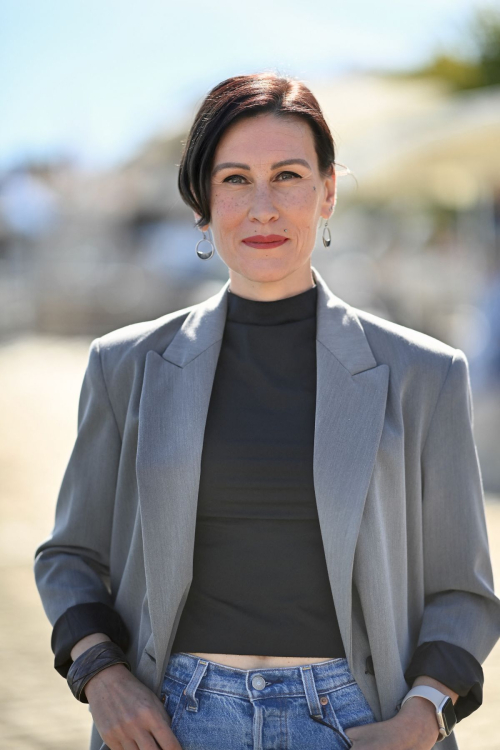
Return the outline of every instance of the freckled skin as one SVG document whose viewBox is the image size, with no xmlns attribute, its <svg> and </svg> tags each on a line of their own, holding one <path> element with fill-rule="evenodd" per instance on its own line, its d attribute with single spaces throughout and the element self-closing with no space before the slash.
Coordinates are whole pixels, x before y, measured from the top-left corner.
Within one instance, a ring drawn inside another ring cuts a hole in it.
<svg viewBox="0 0 500 750">
<path fill-rule="evenodd" d="M 310 268 L 319 220 L 330 218 L 336 199 L 336 182 L 334 169 L 329 177 L 320 176 L 312 131 L 306 122 L 297 117 L 278 118 L 270 113 L 237 122 L 226 130 L 217 147 L 212 166 L 225 162 L 236 162 L 248 165 L 250 169 L 227 167 L 211 177 L 211 223 L 202 229 L 210 227 L 217 251 L 229 269 L 230 289 L 235 293 L 251 299 L 273 300 L 293 295 L 310 288 L 313 282 Z M 245 237 L 274 234 L 289 238 L 278 248 L 264 249 L 252 248 L 241 242 Z M 272 169 L 274 162 L 295 158 L 305 159 L 309 165 L 292 164 Z"/>
</svg>

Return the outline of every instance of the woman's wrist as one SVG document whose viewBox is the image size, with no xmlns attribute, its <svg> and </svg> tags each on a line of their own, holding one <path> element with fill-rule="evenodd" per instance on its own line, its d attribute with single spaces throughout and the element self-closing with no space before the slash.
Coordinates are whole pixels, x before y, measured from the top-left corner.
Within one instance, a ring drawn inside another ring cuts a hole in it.
<svg viewBox="0 0 500 750">
<path fill-rule="evenodd" d="M 439 738 L 439 726 L 437 720 L 436 711 L 434 705 L 429 701 L 424 698 L 418 697 L 413 697 L 407 701 L 395 717 L 402 726 L 402 735 L 410 741 L 409 747 L 427 747 L 431 748 Z"/>
<path fill-rule="evenodd" d="M 125 664 L 113 664 L 100 671 L 88 680 L 85 685 L 84 692 L 88 702 L 90 703 L 92 693 L 94 689 L 98 690 L 98 685 L 101 684 L 112 689 L 114 684 L 118 681 L 121 682 L 131 674 L 130 671 Z"/>
<path fill-rule="evenodd" d="M 131 666 L 123 650 L 116 644 L 107 639 L 107 641 L 97 643 L 84 651 L 72 664 L 68 671 L 67 680 L 69 686 L 76 699 L 84 703 L 88 702 L 86 697 L 84 688 L 89 681 L 101 671 L 113 665 L 120 664 L 124 664 L 131 671 Z"/>
<path fill-rule="evenodd" d="M 107 635 L 100 633 L 93 633 L 83 638 L 74 645 L 70 653 L 71 659 L 74 661 L 82 654 L 91 647 L 99 643 L 106 641 L 112 641 Z"/>
<path fill-rule="evenodd" d="M 444 694 L 449 696 L 455 704 L 458 699 L 459 695 L 447 686 L 435 679 L 427 676 L 419 676 L 413 681 L 412 687 L 424 685 L 435 688 Z"/>
</svg>

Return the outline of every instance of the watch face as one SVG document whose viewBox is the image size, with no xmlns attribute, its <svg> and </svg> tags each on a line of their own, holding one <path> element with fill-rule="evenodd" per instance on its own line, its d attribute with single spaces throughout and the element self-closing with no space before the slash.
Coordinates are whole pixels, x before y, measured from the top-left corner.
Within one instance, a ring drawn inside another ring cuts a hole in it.
<svg viewBox="0 0 500 750">
<path fill-rule="evenodd" d="M 448 698 L 445 703 L 441 710 L 442 715 L 444 724 L 447 734 L 451 733 L 456 723 L 456 717 L 452 700 Z"/>
</svg>

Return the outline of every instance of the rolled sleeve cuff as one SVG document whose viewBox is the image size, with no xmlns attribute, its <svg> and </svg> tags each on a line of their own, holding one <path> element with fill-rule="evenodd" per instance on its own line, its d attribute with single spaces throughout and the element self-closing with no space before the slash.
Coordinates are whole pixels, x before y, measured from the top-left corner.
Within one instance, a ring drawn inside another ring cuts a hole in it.
<svg viewBox="0 0 500 750">
<path fill-rule="evenodd" d="M 51 638 L 51 645 L 54 656 L 54 668 L 65 678 L 73 661 L 71 657 L 71 650 L 78 641 L 87 636 L 94 633 L 102 633 L 106 635 L 126 652 L 129 644 L 129 633 L 119 613 L 111 607 L 101 602 L 93 602 L 75 605 L 66 610 L 58 619 L 54 625 Z"/>
<path fill-rule="evenodd" d="M 404 675 L 407 683 L 411 687 L 415 679 L 419 676 L 427 676 L 437 680 L 445 685 L 459 695 L 454 708 L 458 722 L 472 713 L 481 706 L 483 699 L 483 691 L 484 677 L 481 665 L 468 651 L 456 645 L 443 641 L 423 642 L 416 650 Z"/>
</svg>

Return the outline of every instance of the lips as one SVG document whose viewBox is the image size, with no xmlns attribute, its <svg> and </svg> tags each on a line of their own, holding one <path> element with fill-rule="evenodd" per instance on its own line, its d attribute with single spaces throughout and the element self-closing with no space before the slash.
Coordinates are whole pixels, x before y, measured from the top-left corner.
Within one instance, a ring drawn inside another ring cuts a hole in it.
<svg viewBox="0 0 500 750">
<path fill-rule="evenodd" d="M 274 234 L 268 235 L 256 235 L 243 239 L 242 242 L 251 247 L 254 247 L 260 249 L 268 249 L 280 246 L 286 242 L 289 238 Z"/>
</svg>

